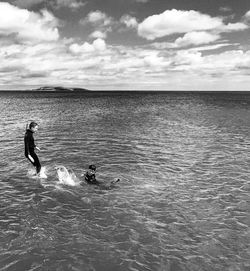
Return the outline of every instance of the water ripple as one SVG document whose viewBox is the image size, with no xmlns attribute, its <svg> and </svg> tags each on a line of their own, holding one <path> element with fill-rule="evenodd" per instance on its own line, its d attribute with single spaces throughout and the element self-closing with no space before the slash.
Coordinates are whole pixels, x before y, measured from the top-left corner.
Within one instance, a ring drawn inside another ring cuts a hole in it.
<svg viewBox="0 0 250 271">
<path fill-rule="evenodd" d="M 73 95 L 54 93 L 21 93 L 12 95 L 2 94 L 0 102 L 2 123 L 0 125 L 1 150 L 0 211 L 0 270 L 35 270 L 109 270 L 204 271 L 245 271 L 250 269 L 249 234 L 250 191 L 249 176 L 249 97 L 232 95 L 230 99 L 224 95 L 177 94 L 99 94 Z M 27 173 L 29 164 L 23 156 L 23 135 L 25 127 L 24 120 L 37 119 L 40 124 L 40 131 L 35 137 L 42 150 L 39 156 L 47 171 L 48 179 L 39 181 L 28 177 Z M 55 166 L 63 165 L 72 170 L 81 181 L 82 174 L 91 163 L 97 164 L 97 178 L 107 183 L 118 178 L 122 179 L 113 190 L 102 190 L 86 184 L 69 187 L 58 183 Z M 30 112 L 30 103 L 34 104 L 34 111 Z M 242 98 L 248 104 L 241 104 Z"/>
</svg>

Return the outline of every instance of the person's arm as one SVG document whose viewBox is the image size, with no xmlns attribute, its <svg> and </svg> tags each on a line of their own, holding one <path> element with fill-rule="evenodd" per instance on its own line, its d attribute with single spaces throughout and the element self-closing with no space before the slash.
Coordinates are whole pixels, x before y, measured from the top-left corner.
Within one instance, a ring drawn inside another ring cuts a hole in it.
<svg viewBox="0 0 250 271">
<path fill-rule="evenodd" d="M 88 182 L 92 183 L 93 181 L 93 175 L 91 174 L 89 174 L 88 170 L 85 175 L 85 180 Z"/>
<path fill-rule="evenodd" d="M 39 151 L 41 151 L 41 150 L 35 143 L 35 141 L 33 137 L 33 141 L 34 149 L 35 149 Z"/>
</svg>

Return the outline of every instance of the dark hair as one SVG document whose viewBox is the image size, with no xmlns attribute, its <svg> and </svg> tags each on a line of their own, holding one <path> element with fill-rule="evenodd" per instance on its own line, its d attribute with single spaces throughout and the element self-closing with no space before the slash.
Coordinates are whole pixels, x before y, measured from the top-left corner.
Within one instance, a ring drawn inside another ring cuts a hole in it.
<svg viewBox="0 0 250 271">
<path fill-rule="evenodd" d="M 39 125 L 35 122 L 31 122 L 29 125 L 29 129 L 33 128 Z"/>
<path fill-rule="evenodd" d="M 96 170 L 96 166 L 94 165 L 89 165 L 89 169 L 96 171 L 94 170 Z"/>
</svg>

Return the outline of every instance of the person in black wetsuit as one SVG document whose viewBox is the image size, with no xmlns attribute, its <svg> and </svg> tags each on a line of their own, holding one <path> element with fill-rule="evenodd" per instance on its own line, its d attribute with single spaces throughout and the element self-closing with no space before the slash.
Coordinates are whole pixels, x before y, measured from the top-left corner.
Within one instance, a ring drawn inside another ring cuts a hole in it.
<svg viewBox="0 0 250 271">
<path fill-rule="evenodd" d="M 114 185 L 116 183 L 120 181 L 120 179 L 115 180 L 117 181 L 113 181 L 108 185 L 107 185 L 104 183 L 97 180 L 96 179 L 95 172 L 96 174 L 96 166 L 94 165 L 89 165 L 89 168 L 84 175 L 84 177 L 85 181 L 89 184 L 96 185 L 103 189 L 111 189 Z"/>
<path fill-rule="evenodd" d="M 85 181 L 89 184 L 93 184 L 98 185 L 100 184 L 100 182 L 96 180 L 95 171 L 96 173 L 96 166 L 94 165 L 90 165 L 89 168 L 84 175 L 84 177 Z"/>
<path fill-rule="evenodd" d="M 24 137 L 25 153 L 25 157 L 36 167 L 36 171 L 38 175 L 41 169 L 41 165 L 37 155 L 36 156 L 35 149 L 39 151 L 41 150 L 35 145 L 33 134 L 38 130 L 38 124 L 35 122 L 31 122 L 29 125 L 29 129 L 26 129 L 26 132 Z"/>
</svg>

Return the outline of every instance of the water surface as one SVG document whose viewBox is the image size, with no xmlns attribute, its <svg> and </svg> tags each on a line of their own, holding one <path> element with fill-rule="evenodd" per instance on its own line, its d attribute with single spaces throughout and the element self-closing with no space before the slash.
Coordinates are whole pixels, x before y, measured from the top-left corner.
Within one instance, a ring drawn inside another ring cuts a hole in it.
<svg viewBox="0 0 250 271">
<path fill-rule="evenodd" d="M 61 93 L 1 92 L 0 97 L 0 166 L 0 270 L 78 270 L 125 271 L 129 270 L 184 271 L 250 271 L 250 195 L 249 171 L 250 123 L 250 93 L 142 93 L 138 92 L 114 93 Z M 27 176 L 30 165 L 24 156 L 23 139 L 27 120 L 36 120 L 41 126 L 35 138 L 42 151 L 38 154 L 42 164 L 47 169 L 48 179 L 40 182 Z M 63 165 L 74 172 L 79 177 L 92 162 L 97 165 L 97 178 L 107 183 L 116 178 L 122 179 L 113 190 L 101 190 L 84 184 L 80 186 L 59 185 L 54 166 Z"/>
</svg>

